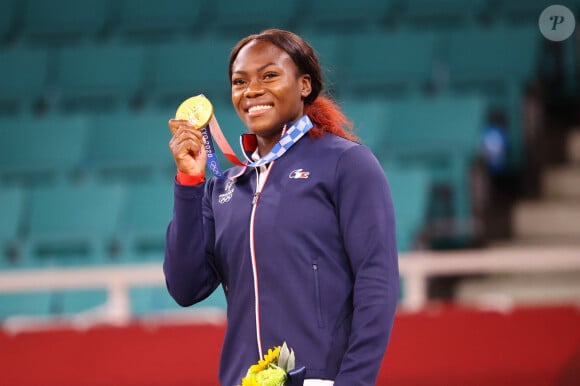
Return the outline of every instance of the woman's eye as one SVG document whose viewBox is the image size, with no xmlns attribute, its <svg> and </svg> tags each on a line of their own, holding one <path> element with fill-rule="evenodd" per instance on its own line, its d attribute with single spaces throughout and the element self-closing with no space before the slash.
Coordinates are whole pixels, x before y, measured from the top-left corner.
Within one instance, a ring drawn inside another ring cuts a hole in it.
<svg viewBox="0 0 580 386">
<path fill-rule="evenodd" d="M 244 84 L 244 80 L 242 79 L 236 78 L 238 79 L 233 79 L 232 81 L 232 85 L 235 86 L 243 85 Z"/>
<path fill-rule="evenodd" d="M 268 72 L 264 74 L 264 79 L 271 79 L 277 76 L 277 73 L 272 72 Z"/>
</svg>

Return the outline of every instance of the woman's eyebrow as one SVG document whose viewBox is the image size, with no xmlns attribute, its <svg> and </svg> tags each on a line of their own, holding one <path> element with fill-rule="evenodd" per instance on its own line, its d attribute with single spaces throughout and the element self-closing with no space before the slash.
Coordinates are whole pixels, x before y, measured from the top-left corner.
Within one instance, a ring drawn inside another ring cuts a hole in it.
<svg viewBox="0 0 580 386">
<path fill-rule="evenodd" d="M 266 68 L 272 65 L 276 65 L 276 63 L 272 62 L 265 64 L 261 66 L 257 69 L 257 72 L 263 71 Z M 245 74 L 248 72 L 241 70 L 236 70 L 238 71 L 234 71 L 233 74 Z"/>
</svg>

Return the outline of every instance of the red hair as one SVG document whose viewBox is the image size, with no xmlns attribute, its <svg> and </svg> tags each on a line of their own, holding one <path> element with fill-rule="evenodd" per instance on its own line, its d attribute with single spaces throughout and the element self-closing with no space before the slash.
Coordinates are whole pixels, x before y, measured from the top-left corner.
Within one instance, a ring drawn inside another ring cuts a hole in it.
<svg viewBox="0 0 580 386">
<path fill-rule="evenodd" d="M 310 104 L 305 104 L 304 110 L 311 120 L 314 126 L 308 133 L 313 138 L 320 138 L 326 132 L 354 141 L 359 141 L 353 131 L 353 123 L 347 118 L 334 101 L 326 97 L 320 95 Z"/>
</svg>

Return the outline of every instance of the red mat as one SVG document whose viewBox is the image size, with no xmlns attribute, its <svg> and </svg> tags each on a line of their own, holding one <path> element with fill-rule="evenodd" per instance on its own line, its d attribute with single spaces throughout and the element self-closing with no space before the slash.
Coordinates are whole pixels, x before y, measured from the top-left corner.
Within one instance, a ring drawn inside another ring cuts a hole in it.
<svg viewBox="0 0 580 386">
<path fill-rule="evenodd" d="M 399 314 L 396 319 L 391 342 L 376 385 L 517 385 L 580 385 L 580 309 L 573 307 L 527 308 L 508 313 L 486 312 L 443 306 L 415 314 Z M 158 386 L 218 386 L 217 375 L 220 347 L 225 327 L 210 325 L 168 325 L 152 326 L 136 322 L 126 327 L 98 327 L 83 331 L 64 329 L 12 335 L 0 331 L 0 385 L 15 386 Z"/>
</svg>

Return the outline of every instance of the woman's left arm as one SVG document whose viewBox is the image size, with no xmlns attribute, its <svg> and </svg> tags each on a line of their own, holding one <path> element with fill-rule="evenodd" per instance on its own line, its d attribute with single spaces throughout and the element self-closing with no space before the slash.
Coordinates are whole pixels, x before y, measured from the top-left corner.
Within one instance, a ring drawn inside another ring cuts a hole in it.
<svg viewBox="0 0 580 386">
<path fill-rule="evenodd" d="M 354 276 L 353 300 L 354 310 L 348 346 L 335 382 L 334 386 L 374 385 L 388 344 L 396 310 L 399 288 L 398 260 L 396 243 L 394 210 L 387 180 L 383 170 L 376 158 L 366 146 L 356 146 L 344 152 L 338 164 L 336 175 L 337 187 L 336 198 L 338 205 L 338 215 L 345 246 Z"/>
</svg>

